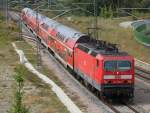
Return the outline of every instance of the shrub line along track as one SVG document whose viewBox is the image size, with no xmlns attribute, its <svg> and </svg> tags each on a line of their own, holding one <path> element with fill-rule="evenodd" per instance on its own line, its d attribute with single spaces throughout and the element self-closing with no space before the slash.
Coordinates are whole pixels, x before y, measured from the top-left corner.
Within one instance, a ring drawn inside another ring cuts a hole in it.
<svg viewBox="0 0 150 113">
<path fill-rule="evenodd" d="M 114 112 L 117 113 L 121 113 L 121 110 L 120 112 L 117 108 L 113 107 L 115 106 L 113 105 L 109 102 L 103 99 L 99 98 L 99 96 L 97 96 L 100 100 Z M 136 113 L 140 113 L 138 111 L 131 106 L 127 104 L 124 102 L 122 104 L 131 110 Z M 50 51 L 49 53 L 50 57 L 54 57 L 52 56 L 54 55 L 50 54 Z M 54 61 L 58 63 L 59 62 L 55 59 L 57 58 L 53 58 L 56 60 Z M 81 82 L 79 85 L 81 86 Z M 46 48 L 45 49 L 48 51 Z M 28 29 L 29 29 L 29 28 L 28 27 Z M 33 33 L 33 35 L 34 35 L 34 34 Z M 29 37 L 30 37 L 30 36 L 29 35 Z M 32 38 L 33 38 L 33 37 L 32 36 Z"/>
</svg>

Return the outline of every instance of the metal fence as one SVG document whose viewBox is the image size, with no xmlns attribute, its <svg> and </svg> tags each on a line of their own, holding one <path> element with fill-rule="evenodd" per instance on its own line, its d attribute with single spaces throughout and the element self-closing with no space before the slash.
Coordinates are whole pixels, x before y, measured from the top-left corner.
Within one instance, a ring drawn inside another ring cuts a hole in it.
<svg viewBox="0 0 150 113">
<path fill-rule="evenodd" d="M 4 18 L 5 16 L 7 21 L 7 16 L 8 6 L 7 8 L 8 4 L 7 6 L 7 0 L 0 0 L 0 14 L 1 12 L 3 16 L 0 17 L 2 19 L 6 19 Z"/>
</svg>

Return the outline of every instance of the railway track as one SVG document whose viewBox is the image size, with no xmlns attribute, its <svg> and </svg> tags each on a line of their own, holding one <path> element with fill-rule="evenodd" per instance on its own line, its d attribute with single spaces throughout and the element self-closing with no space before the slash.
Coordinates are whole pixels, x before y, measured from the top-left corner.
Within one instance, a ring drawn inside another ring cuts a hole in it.
<svg viewBox="0 0 150 113">
<path fill-rule="evenodd" d="M 150 81 L 150 71 L 145 70 L 139 67 L 135 67 L 135 73 L 137 76 L 138 77 L 142 78 L 146 80 Z"/>
<path fill-rule="evenodd" d="M 104 99 L 100 99 L 103 103 L 109 107 L 113 112 L 118 113 L 122 113 L 122 110 L 119 109 L 120 106 L 122 109 L 127 109 L 131 112 L 134 113 L 141 113 L 138 111 L 133 107 L 131 107 L 133 106 L 129 104 L 124 101 L 119 100 L 119 105 L 115 106 L 117 105 L 114 105 L 114 103 L 107 101 L 109 100 Z"/>
<path fill-rule="evenodd" d="M 122 113 L 122 111 L 121 111 L 117 108 L 118 107 L 113 104 L 113 103 L 106 101 L 108 100 L 102 99 L 98 97 L 104 104 L 110 108 L 113 112 L 118 113 Z M 124 107 L 128 108 L 126 109 L 131 109 L 129 110 L 135 113 L 141 113 L 139 112 L 133 107 L 129 104 L 125 103 L 127 102 L 122 102 L 121 106 Z M 148 72 L 144 70 L 137 68 L 136 69 L 136 70 L 141 71 L 143 73 L 150 74 L 150 72 Z M 141 74 L 140 73 L 136 71 L 136 74 L 141 76 Z M 56 61 L 58 62 L 57 59 Z M 148 78 L 149 79 L 150 81 L 150 78 Z M 51 56 L 53 56 L 52 54 Z M 49 54 L 50 54 L 50 53 L 49 52 Z M 147 77 L 146 76 L 146 78 L 147 78 Z M 82 81 L 82 83 L 83 83 L 83 82 Z"/>
<path fill-rule="evenodd" d="M 135 108 L 128 104 L 124 102 L 123 103 L 123 104 L 135 113 L 141 113 L 135 109 Z"/>
</svg>

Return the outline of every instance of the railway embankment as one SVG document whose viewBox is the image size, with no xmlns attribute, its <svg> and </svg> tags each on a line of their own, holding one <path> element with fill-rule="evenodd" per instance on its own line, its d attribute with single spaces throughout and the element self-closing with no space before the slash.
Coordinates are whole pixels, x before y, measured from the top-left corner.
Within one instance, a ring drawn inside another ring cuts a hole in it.
<svg viewBox="0 0 150 113">
<path fill-rule="evenodd" d="M 49 85 L 51 85 L 49 86 L 53 89 L 52 90 L 57 96 L 62 103 L 67 107 L 68 111 L 70 111 L 70 113 L 82 113 L 81 111 L 74 103 L 64 92 L 57 84 L 45 75 L 44 75 L 35 69 L 32 65 L 28 60 L 24 54 L 25 53 L 21 50 L 19 50 L 15 44 L 16 43 L 12 43 L 13 46 L 15 50 L 19 56 L 20 60 L 20 63 L 24 65 L 28 70 L 34 74 L 39 78 L 45 83 Z"/>
<path fill-rule="evenodd" d="M 14 103 L 14 97 L 16 90 L 16 84 L 14 78 L 16 68 L 17 69 L 18 69 L 24 73 L 24 80 L 25 78 L 24 86 L 23 91 L 24 89 L 23 104 L 28 106 L 30 112 L 33 113 L 40 113 L 59 112 L 68 113 L 68 111 L 64 105 L 60 102 L 56 95 L 52 91 L 46 84 L 44 84 L 31 73 L 22 65 L 20 65 L 17 56 L 11 44 L 11 43 L 15 41 L 19 41 L 21 47 L 22 43 L 21 45 L 22 40 L 19 39 L 19 30 L 15 23 L 11 21 L 9 21 L 6 25 L 4 18 L 0 13 L 0 61 L 0 113 L 6 113 L 9 111 L 11 113 L 11 109 Z M 30 49 L 29 45 L 27 45 L 22 47 L 27 47 L 26 50 L 29 54 L 31 51 L 32 55 L 28 54 L 30 58 L 29 60 L 34 64 L 38 61 L 34 60 L 35 55 L 36 56 L 32 50 Z M 52 75 L 51 71 L 49 71 L 49 75 L 51 73 Z M 61 83 L 58 80 L 57 83 Z M 48 74 L 48 71 L 44 71 L 47 72 Z"/>
</svg>

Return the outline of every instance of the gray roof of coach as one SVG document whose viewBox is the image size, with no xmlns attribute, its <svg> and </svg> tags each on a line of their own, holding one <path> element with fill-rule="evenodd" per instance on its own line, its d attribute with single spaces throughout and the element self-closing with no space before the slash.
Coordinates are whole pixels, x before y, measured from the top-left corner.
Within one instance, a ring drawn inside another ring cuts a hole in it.
<svg viewBox="0 0 150 113">
<path fill-rule="evenodd" d="M 69 39 L 67 38 L 72 39 L 78 40 L 81 36 L 85 36 L 87 34 L 84 34 L 72 28 L 66 26 L 54 20 L 48 18 L 48 17 L 41 15 L 43 14 L 38 14 L 38 16 L 39 21 L 43 21 L 41 22 L 44 23 L 50 27 L 56 29 L 54 30 L 58 30 L 56 31 L 62 34 L 63 34 L 65 39 L 63 40 Z M 36 14 L 36 11 L 31 10 L 33 9 L 26 8 L 24 9 L 28 11 L 26 12 L 35 17 L 37 16 Z"/>
</svg>

